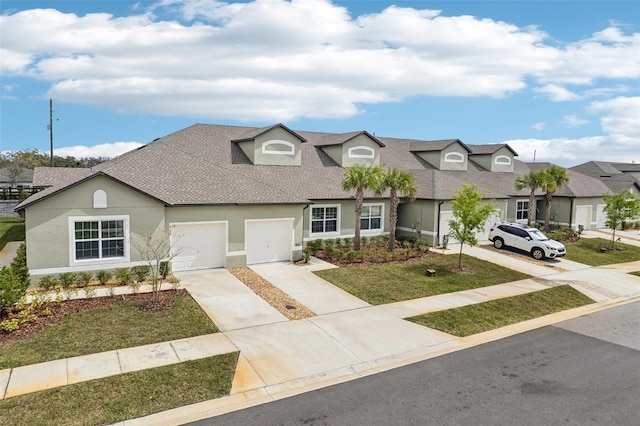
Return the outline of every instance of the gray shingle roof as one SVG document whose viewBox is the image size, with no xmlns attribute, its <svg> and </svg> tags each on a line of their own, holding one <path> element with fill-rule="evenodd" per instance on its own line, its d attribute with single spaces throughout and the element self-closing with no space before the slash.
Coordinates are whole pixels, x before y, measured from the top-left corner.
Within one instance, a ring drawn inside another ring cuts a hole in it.
<svg viewBox="0 0 640 426">
<path fill-rule="evenodd" d="M 344 170 L 322 151 L 321 147 L 347 141 L 363 132 L 336 134 L 302 131 L 290 131 L 308 142 L 301 144 L 302 166 L 253 165 L 234 141 L 252 139 L 272 127 L 258 128 L 238 126 L 197 124 L 161 138 L 112 160 L 100 164 L 91 169 L 38 168 L 33 183 L 52 185 L 48 189 L 31 197 L 18 207 L 24 207 L 64 189 L 70 185 L 98 174 L 107 176 L 169 205 L 268 204 L 301 204 L 324 200 L 349 199 L 353 194 L 342 190 L 341 184 L 344 177 Z M 515 160 L 514 173 L 490 173 L 471 162 L 467 171 L 439 171 L 424 161 L 414 152 L 441 149 L 453 143 L 460 143 L 472 153 L 474 145 L 468 147 L 458 140 L 428 141 L 378 137 L 380 144 L 380 162 L 383 167 L 394 167 L 413 172 L 418 190 L 418 198 L 426 199 L 447 200 L 466 183 L 476 183 L 481 191 L 487 191 L 488 198 L 528 197 L 528 190 L 516 191 L 514 185 L 516 177 L 524 175 L 533 167 L 542 167 L 540 163 L 532 165 Z M 604 185 L 598 180 L 572 172 L 572 183 L 558 192 L 558 196 L 601 196 Z"/>
</svg>

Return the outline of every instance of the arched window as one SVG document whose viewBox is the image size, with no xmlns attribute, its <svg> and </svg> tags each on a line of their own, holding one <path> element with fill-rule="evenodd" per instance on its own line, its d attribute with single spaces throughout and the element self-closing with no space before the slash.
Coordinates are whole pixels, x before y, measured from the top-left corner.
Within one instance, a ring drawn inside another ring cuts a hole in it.
<svg viewBox="0 0 640 426">
<path fill-rule="evenodd" d="M 375 158 L 375 151 L 373 148 L 365 146 L 358 146 L 349 148 L 348 153 L 348 158 L 366 158 L 371 159 Z"/>
<path fill-rule="evenodd" d="M 282 140 L 270 140 L 262 144 L 262 154 L 281 155 L 295 155 L 295 145 L 290 142 Z"/>
<path fill-rule="evenodd" d="M 495 156 L 494 162 L 495 164 L 500 165 L 511 165 L 511 158 L 508 156 L 504 155 L 500 155 L 496 157 Z"/>
<path fill-rule="evenodd" d="M 100 189 L 99 189 L 94 192 L 93 197 L 93 208 L 107 208 L 107 195 L 105 191 Z"/>
<path fill-rule="evenodd" d="M 452 152 L 445 154 L 444 162 L 457 163 L 464 163 L 464 155 L 460 153 L 454 152 Z"/>
</svg>

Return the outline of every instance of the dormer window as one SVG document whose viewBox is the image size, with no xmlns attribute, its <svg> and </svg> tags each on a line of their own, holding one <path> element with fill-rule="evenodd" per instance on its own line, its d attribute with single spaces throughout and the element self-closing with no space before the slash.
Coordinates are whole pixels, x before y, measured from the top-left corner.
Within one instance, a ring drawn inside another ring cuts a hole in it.
<svg viewBox="0 0 640 426">
<path fill-rule="evenodd" d="M 272 155 L 295 155 L 295 146 L 293 143 L 283 140 L 270 140 L 263 143 L 261 149 L 263 154 Z"/>
<path fill-rule="evenodd" d="M 445 154 L 444 161 L 444 162 L 451 163 L 464 163 L 465 159 L 464 155 L 460 153 L 456 152 L 452 152 Z"/>
<path fill-rule="evenodd" d="M 348 149 L 348 158 L 375 159 L 375 151 L 373 148 L 366 146 L 356 146 Z"/>
<path fill-rule="evenodd" d="M 508 166 L 511 165 L 511 158 L 508 156 L 504 155 L 500 155 L 496 157 L 495 156 L 494 163 L 497 165 L 504 165 Z"/>
</svg>

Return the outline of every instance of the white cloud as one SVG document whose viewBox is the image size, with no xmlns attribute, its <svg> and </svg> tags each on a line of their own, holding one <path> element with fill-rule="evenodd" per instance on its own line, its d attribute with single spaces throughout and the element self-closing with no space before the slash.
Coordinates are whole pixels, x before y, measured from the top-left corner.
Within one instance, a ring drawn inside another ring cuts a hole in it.
<svg viewBox="0 0 640 426">
<path fill-rule="evenodd" d="M 572 115 L 565 115 L 563 118 L 564 124 L 569 127 L 577 127 L 589 123 L 589 121 L 587 120 L 582 119 L 578 118 L 575 114 L 570 114 Z"/>
<path fill-rule="evenodd" d="M 537 162 L 550 162 L 564 166 L 570 166 L 593 160 L 621 162 L 640 162 L 640 122 L 638 118 L 640 114 L 640 97 L 620 97 L 606 101 L 590 103 L 589 110 L 594 113 L 605 114 L 601 118 L 601 124 L 603 135 L 585 137 L 574 139 L 567 138 L 541 139 L 520 139 L 504 141 L 519 153 L 519 159 L 525 161 L 533 161 L 534 153 Z"/>
<path fill-rule="evenodd" d="M 77 158 L 87 158 L 92 157 L 96 158 L 100 157 L 113 158 L 139 147 L 143 145 L 143 144 L 136 142 L 117 142 L 113 143 L 106 143 L 93 146 L 81 146 L 83 145 L 60 148 L 54 148 L 54 155 L 64 157 L 71 156 Z"/>
<path fill-rule="evenodd" d="M 543 94 L 547 97 L 552 101 L 556 102 L 569 101 L 573 101 L 579 99 L 578 95 L 559 85 L 555 84 L 547 84 L 547 85 L 540 87 L 534 89 L 534 92 Z"/>
<path fill-rule="evenodd" d="M 239 4 L 211 1 L 164 0 L 140 14 L 124 17 L 101 13 L 79 16 L 50 9 L 36 9 L 0 16 L 3 33 L 3 46 L 13 60 L 7 72 L 13 75 L 24 75 L 49 82 L 53 85 L 48 95 L 64 102 L 74 102 L 131 113 L 148 113 L 224 119 L 285 121 L 303 117 L 349 117 L 359 113 L 369 103 L 398 101 L 410 96 L 478 96 L 501 97 L 523 89 L 528 75 L 550 71 L 559 54 L 557 49 L 543 45 L 547 35 L 532 27 L 522 28 L 503 22 L 469 16 L 445 17 L 439 11 L 392 7 L 378 13 L 352 18 L 347 9 L 324 0 L 261 0 Z M 154 12 L 176 8 L 190 24 L 156 19 Z"/>
<path fill-rule="evenodd" d="M 533 128 L 536 130 L 542 130 L 546 128 L 546 123 L 542 122 L 537 122 L 539 123 L 535 123 L 532 127 Z"/>
</svg>

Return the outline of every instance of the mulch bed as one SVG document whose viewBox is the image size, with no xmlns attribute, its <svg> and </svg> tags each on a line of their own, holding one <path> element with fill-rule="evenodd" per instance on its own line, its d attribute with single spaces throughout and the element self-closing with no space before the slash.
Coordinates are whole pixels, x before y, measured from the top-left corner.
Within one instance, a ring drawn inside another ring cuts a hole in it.
<svg viewBox="0 0 640 426">
<path fill-rule="evenodd" d="M 376 261 L 372 261 L 369 256 L 365 256 L 365 259 L 361 262 L 349 262 L 344 259 L 338 261 L 330 259 L 323 250 L 319 250 L 314 256 L 319 259 L 340 267 L 349 268 L 367 267 L 376 266 L 387 264 L 404 264 L 415 263 L 441 255 L 433 250 L 414 255 L 408 259 L 402 255 L 398 255 L 398 259 L 394 260 L 390 257 L 385 261 L 381 256 Z M 304 265 L 304 262 L 299 264 Z"/>
<path fill-rule="evenodd" d="M 58 302 L 48 302 L 31 312 L 37 316 L 37 320 L 33 322 L 21 324 L 19 329 L 9 333 L 0 330 L 0 343 L 25 338 L 37 333 L 49 325 L 58 322 L 68 315 L 72 315 L 84 311 L 112 305 L 117 303 L 134 301 L 138 304 L 138 308 L 142 311 L 149 312 L 167 311 L 172 307 L 170 297 L 175 296 L 189 296 L 188 292 L 184 289 L 179 289 L 175 290 L 163 290 L 160 294 L 160 300 L 154 304 L 153 299 L 153 293 L 144 293 L 114 296 L 115 297 L 97 297 L 85 299 L 76 299 Z M 0 321 L 13 318 L 17 316 L 17 312 L 11 312 L 10 315 L 0 317 Z M 48 315 L 43 312 L 47 309 L 51 312 Z"/>
</svg>

